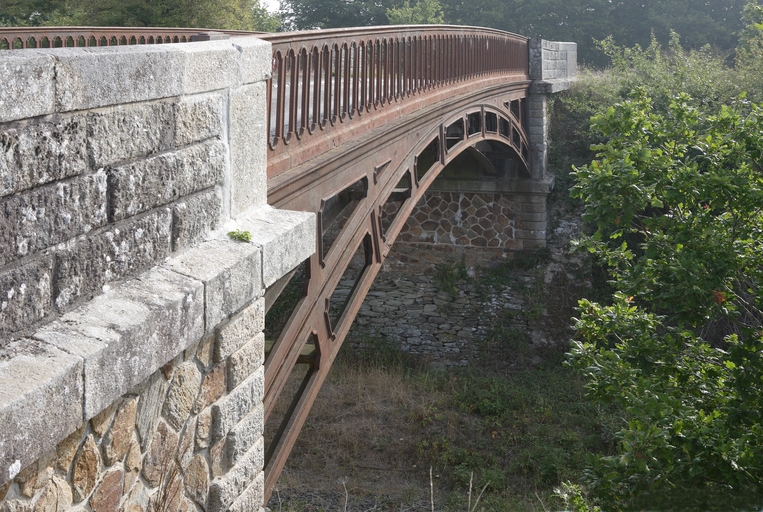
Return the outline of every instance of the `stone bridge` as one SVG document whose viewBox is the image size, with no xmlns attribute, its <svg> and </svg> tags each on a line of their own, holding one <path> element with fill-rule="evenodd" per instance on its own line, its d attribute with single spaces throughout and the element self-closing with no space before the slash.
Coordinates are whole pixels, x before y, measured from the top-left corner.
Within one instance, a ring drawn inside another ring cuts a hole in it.
<svg viewBox="0 0 763 512">
<path fill-rule="evenodd" d="M 25 50 L 0 52 L 0 381 L 0 510 L 247 511 L 260 509 L 266 501 L 362 301 L 395 240 L 516 250 L 533 249 L 545 244 L 545 199 L 554 182 L 546 173 L 547 95 L 567 88 L 575 76 L 576 47 L 487 29 L 450 26 L 411 26 L 271 34 L 215 33 L 195 30 L 66 28 L 0 29 L 0 48 Z"/>
</svg>

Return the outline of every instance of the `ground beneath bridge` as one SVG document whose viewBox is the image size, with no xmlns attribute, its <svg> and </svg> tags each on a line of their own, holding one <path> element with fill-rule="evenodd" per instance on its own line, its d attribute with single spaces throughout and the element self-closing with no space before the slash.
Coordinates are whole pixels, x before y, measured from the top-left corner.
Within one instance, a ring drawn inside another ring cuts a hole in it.
<svg viewBox="0 0 763 512">
<path fill-rule="evenodd" d="M 562 364 L 571 334 L 570 321 L 578 298 L 591 292 L 591 269 L 578 256 L 568 254 L 569 240 L 580 232 L 579 213 L 564 200 L 550 205 L 548 250 L 512 259 L 494 252 L 398 245 L 373 285 L 286 466 L 268 505 L 272 511 L 373 510 L 430 510 L 433 493 L 436 510 L 467 510 L 472 480 L 472 506 L 483 486 L 488 485 L 477 510 L 551 510 L 553 488 L 563 481 L 577 479 L 587 452 L 606 450 L 606 421 L 582 400 L 582 388 L 576 376 Z"/>
</svg>

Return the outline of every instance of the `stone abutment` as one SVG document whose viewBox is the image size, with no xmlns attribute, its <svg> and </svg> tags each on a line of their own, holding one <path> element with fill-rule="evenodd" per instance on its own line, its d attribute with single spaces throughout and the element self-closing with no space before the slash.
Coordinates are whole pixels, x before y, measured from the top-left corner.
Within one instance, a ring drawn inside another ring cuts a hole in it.
<svg viewBox="0 0 763 512">
<path fill-rule="evenodd" d="M 263 493 L 263 363 L 264 289 L 315 251 L 314 214 L 274 210 L 266 204 L 266 84 L 271 68 L 271 45 L 252 37 L 235 37 L 225 41 L 168 45 L 20 51 L 0 53 L 0 248 L 0 510 L 185 511 L 260 510 Z M 229 239 L 227 232 L 236 228 L 252 233 L 251 243 Z"/>
</svg>

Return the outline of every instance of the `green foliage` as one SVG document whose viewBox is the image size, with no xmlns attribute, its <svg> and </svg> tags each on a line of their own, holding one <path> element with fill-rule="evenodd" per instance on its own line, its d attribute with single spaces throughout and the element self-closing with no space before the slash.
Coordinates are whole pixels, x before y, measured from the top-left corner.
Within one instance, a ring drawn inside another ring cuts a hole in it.
<svg viewBox="0 0 763 512">
<path fill-rule="evenodd" d="M 554 495 L 563 503 L 564 509 L 574 512 L 601 512 L 600 507 L 590 505 L 583 494 L 583 490 L 580 486 L 566 482 L 556 489 Z"/>
<path fill-rule="evenodd" d="M 757 0 L 750 0 L 744 10 L 743 17 L 747 25 L 740 35 L 740 44 L 737 51 L 735 64 L 739 74 L 744 77 L 746 83 L 750 90 L 758 90 L 763 76 L 763 70 L 761 64 L 763 60 L 763 6 L 758 5 Z"/>
<path fill-rule="evenodd" d="M 387 15 L 390 24 L 397 25 L 420 24 L 440 24 L 444 23 L 444 18 L 441 5 L 438 0 L 419 0 L 411 7 L 409 0 L 405 0 L 402 6 L 398 8 L 387 8 Z"/>
<path fill-rule="evenodd" d="M 763 89 L 759 86 L 763 81 L 763 52 L 738 52 L 736 65 L 732 68 L 724 54 L 709 48 L 688 51 L 680 43 L 677 35 L 673 34 L 666 48 L 653 38 L 647 47 L 626 47 L 615 44 L 612 37 L 598 42 L 598 47 L 612 61 L 612 66 L 603 72 L 583 68 L 577 81 L 569 91 L 554 96 L 549 139 L 553 163 L 564 170 L 569 169 L 570 164 L 581 165 L 595 157 L 590 146 L 605 143 L 606 137 L 598 130 L 589 130 L 590 118 L 604 113 L 608 107 L 628 99 L 633 89 L 642 89 L 645 95 L 652 99 L 653 110 L 660 112 L 668 111 L 670 105 L 679 94 L 688 93 L 686 100 L 693 108 L 716 110 L 731 103 L 745 93 L 748 101 L 763 102 Z M 567 173 L 557 171 L 557 183 L 564 187 L 568 181 Z"/>
<path fill-rule="evenodd" d="M 437 264 L 435 267 L 435 283 L 441 290 L 446 292 L 452 297 L 458 296 L 458 289 L 456 286 L 458 283 L 468 279 L 468 275 L 466 267 L 463 260 L 458 264 L 454 264 L 450 265 L 446 264 Z"/>
<path fill-rule="evenodd" d="M 228 235 L 231 239 L 244 242 L 250 242 L 252 238 L 251 232 L 239 229 L 228 232 Z"/>
<path fill-rule="evenodd" d="M 737 43 L 737 34 L 743 27 L 741 14 L 746 0 L 655 0 L 647 2 L 594 0 L 442 0 L 446 22 L 453 23 L 493 27 L 530 36 L 540 36 L 549 40 L 577 42 L 580 61 L 603 69 L 609 62 L 594 42 L 611 36 L 618 45 L 630 47 L 636 45 L 649 46 L 651 33 L 663 45 L 669 44 L 671 30 L 683 34 L 687 48 L 698 49 L 708 45 L 727 52 L 733 50 Z"/>
<path fill-rule="evenodd" d="M 385 25 L 389 23 L 386 13 L 388 9 L 395 6 L 396 2 L 392 0 L 281 0 L 279 12 L 286 30 L 300 30 Z"/>
<path fill-rule="evenodd" d="M 258 0 L 126 0 L 122 1 L 110 0 L 12 0 L 0 8 L 0 21 L 10 25 L 65 25 L 120 26 L 191 27 L 216 29 L 274 31 L 278 29 L 280 25 L 278 18 L 268 13 Z"/>
<path fill-rule="evenodd" d="M 53 14 L 62 10 L 65 4 L 63 0 L 6 0 L 0 6 L 0 26 L 37 26 L 42 25 L 49 21 Z"/>
<path fill-rule="evenodd" d="M 748 47 L 751 43 L 759 41 L 763 35 L 763 6 L 758 5 L 758 0 L 749 0 L 743 10 L 742 17 L 746 24 L 745 28 L 740 32 L 740 46 L 743 48 Z"/>
<path fill-rule="evenodd" d="M 623 420 L 616 434 L 617 454 L 596 457 L 585 479 L 592 492 L 609 509 L 726 510 L 759 506 L 763 488 L 763 328 L 763 295 L 760 287 L 763 276 L 763 109 L 741 101 L 726 107 L 700 106 L 686 94 L 677 95 L 662 112 L 641 89 L 629 101 L 617 104 L 592 119 L 592 127 L 606 141 L 596 145 L 597 159 L 574 172 L 576 183 L 572 193 L 585 203 L 585 219 L 595 227 L 594 233 L 577 241 L 577 246 L 607 264 L 616 292 L 611 306 L 582 300 L 569 362 L 586 376 L 588 396 L 598 404 L 614 404 L 624 410 Z"/>
<path fill-rule="evenodd" d="M 433 465 L 439 473 L 458 488 L 466 489 L 473 473 L 477 489 L 488 483 L 487 497 L 523 492 L 518 489 L 537 489 L 560 485 L 564 480 L 580 474 L 584 466 L 587 452 L 601 450 L 601 440 L 596 434 L 599 427 L 598 416 L 594 407 L 582 401 L 580 384 L 569 370 L 557 364 L 546 368 L 519 371 L 510 376 L 482 375 L 475 372 L 462 372 L 441 381 L 437 388 L 449 387 L 450 404 L 441 405 L 423 426 L 432 433 L 417 443 L 417 449 L 423 463 Z M 461 421 L 450 410 L 455 406 L 461 413 Z"/>
<path fill-rule="evenodd" d="M 664 117 L 652 112 L 652 101 L 639 92 L 633 101 L 618 104 L 593 120 L 593 129 L 609 139 L 606 143 L 595 146 L 600 158 L 574 172 L 577 182 L 572 194 L 585 202 L 584 219 L 598 227 L 594 235 L 577 242 L 581 246 L 605 259 L 620 289 L 659 310 L 669 310 L 682 322 L 696 326 L 717 315 L 731 318 L 738 309 L 734 294 L 760 262 L 755 252 L 760 249 L 760 206 L 763 202 L 763 181 L 760 157 L 763 147 L 763 110 L 753 105 L 741 104 L 731 108 L 723 106 L 716 115 L 705 115 L 691 106 L 688 96 L 681 95 L 669 106 L 670 110 Z M 713 291 L 729 295 L 721 308 Z"/>
</svg>

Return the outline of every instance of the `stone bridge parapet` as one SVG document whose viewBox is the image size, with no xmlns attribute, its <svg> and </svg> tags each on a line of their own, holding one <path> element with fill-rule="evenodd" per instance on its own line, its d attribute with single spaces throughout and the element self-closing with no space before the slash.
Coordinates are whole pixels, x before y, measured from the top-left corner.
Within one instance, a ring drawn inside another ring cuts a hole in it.
<svg viewBox="0 0 763 512">
<path fill-rule="evenodd" d="M 156 46 L 69 48 L 0 53 L 0 249 L 0 510 L 64 510 L 79 502 L 94 510 L 195 509 L 194 501 L 206 510 L 256 510 L 262 505 L 262 428 L 264 289 L 315 251 L 314 214 L 270 209 L 266 196 L 266 84 L 271 68 L 271 44 L 252 37 L 236 37 L 223 41 Z M 236 228 L 251 233 L 251 243 L 232 240 L 225 233 Z"/>
</svg>

